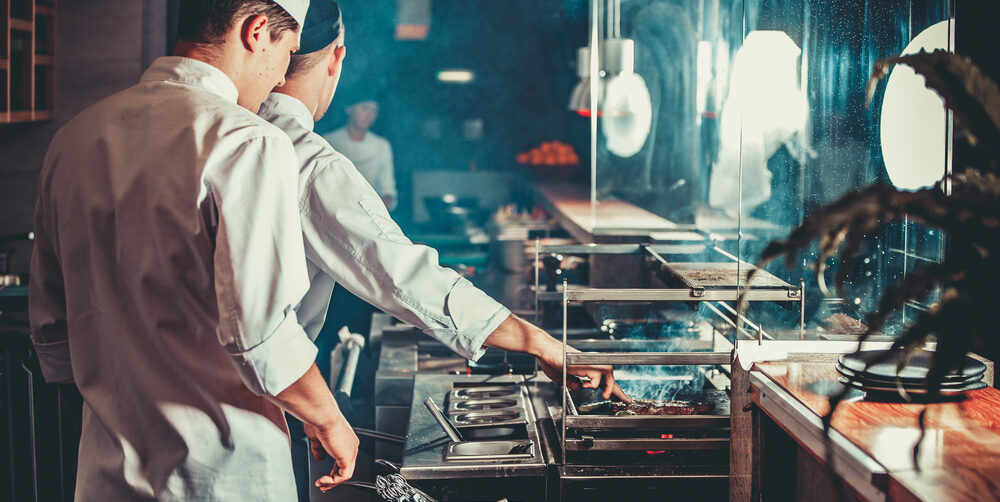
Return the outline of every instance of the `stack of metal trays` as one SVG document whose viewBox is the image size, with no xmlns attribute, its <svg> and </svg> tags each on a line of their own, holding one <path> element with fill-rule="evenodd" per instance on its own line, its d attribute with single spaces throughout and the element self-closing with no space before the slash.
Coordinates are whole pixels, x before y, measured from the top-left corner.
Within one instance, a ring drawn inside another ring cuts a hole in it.
<svg viewBox="0 0 1000 502">
<path fill-rule="evenodd" d="M 897 396 L 904 393 L 916 396 L 928 395 L 927 379 L 932 367 L 933 352 L 918 350 L 908 355 L 901 351 L 872 350 L 843 355 L 839 359 L 837 370 L 843 376 L 839 379 L 840 383 L 865 392 L 874 397 L 884 397 Z M 940 395 L 948 397 L 960 396 L 970 391 L 982 389 L 987 387 L 982 378 L 987 368 L 983 363 L 967 355 L 958 368 L 953 370 L 945 375 L 939 389 Z"/>
<path fill-rule="evenodd" d="M 447 412 L 451 420 L 467 439 L 496 439 L 525 438 L 527 421 L 524 405 L 526 401 L 523 385 L 493 385 L 456 388 L 449 394 Z"/>
</svg>

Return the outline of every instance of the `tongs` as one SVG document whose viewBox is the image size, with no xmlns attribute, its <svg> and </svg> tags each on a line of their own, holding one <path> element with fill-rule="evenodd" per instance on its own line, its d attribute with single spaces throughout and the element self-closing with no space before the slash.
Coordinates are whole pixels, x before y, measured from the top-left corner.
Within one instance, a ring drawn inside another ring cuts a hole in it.
<svg viewBox="0 0 1000 502">
<path fill-rule="evenodd" d="M 437 421 L 451 441 L 456 442 L 460 442 L 464 441 L 464 437 L 460 431 L 441 411 L 437 406 L 431 397 L 427 397 L 424 401 L 426 407 L 436 421 Z"/>
<path fill-rule="evenodd" d="M 344 486 L 348 486 L 372 492 L 376 494 L 384 500 L 388 502 L 438 502 L 425 493 L 409 484 L 399 473 L 376 476 L 376 482 L 372 483 L 355 481 L 346 481 L 341 484 Z"/>
</svg>

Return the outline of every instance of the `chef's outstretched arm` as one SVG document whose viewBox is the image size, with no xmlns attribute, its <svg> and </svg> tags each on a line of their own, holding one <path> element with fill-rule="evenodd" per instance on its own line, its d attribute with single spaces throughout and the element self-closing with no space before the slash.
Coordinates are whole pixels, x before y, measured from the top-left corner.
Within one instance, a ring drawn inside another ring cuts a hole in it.
<svg viewBox="0 0 1000 502">
<path fill-rule="evenodd" d="M 554 381 L 562 381 L 563 352 L 562 344 L 543 330 L 512 314 L 488 336 L 484 345 L 507 350 L 528 353 L 537 357 L 540 365 L 547 376 Z M 579 377 L 585 377 L 589 380 L 582 385 L 588 388 L 603 387 L 603 398 L 608 399 L 613 394 L 626 403 L 631 402 L 631 398 L 615 383 L 612 365 L 573 365 L 568 367 L 567 374 Z M 568 352 L 578 352 L 571 347 L 567 347 Z"/>
<path fill-rule="evenodd" d="M 351 426 L 341 412 L 315 363 L 303 376 L 276 396 L 268 398 L 293 415 L 304 423 L 314 457 L 320 461 L 328 453 L 336 463 L 329 475 L 322 476 L 314 484 L 324 492 L 352 477 L 358 452 L 359 441 Z"/>
<path fill-rule="evenodd" d="M 379 309 L 419 328 L 457 353 L 472 360 L 477 360 L 488 346 L 533 354 L 538 358 L 547 376 L 557 381 L 562 380 L 562 344 L 544 331 L 517 317 L 453 270 L 440 266 L 438 253 L 432 248 L 412 243 L 392 219 L 376 193 L 348 159 L 332 151 L 314 161 L 312 174 L 300 192 L 300 206 L 306 256 L 342 286 Z M 588 378 L 587 386 L 596 388 L 603 383 L 606 397 L 613 394 L 626 401 L 630 400 L 614 382 L 612 367 L 583 365 L 569 367 L 568 374 Z M 316 301 L 307 296 L 302 302 Z"/>
</svg>

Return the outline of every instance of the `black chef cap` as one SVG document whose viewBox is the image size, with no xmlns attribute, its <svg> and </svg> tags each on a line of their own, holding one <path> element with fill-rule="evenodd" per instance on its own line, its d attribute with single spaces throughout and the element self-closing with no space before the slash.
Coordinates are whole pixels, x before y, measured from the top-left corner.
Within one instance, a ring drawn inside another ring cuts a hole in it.
<svg viewBox="0 0 1000 502">
<path fill-rule="evenodd" d="M 330 0 L 311 0 L 301 34 L 300 43 L 300 48 L 297 54 L 304 55 L 324 49 L 337 39 L 342 29 L 341 11 L 337 2 Z"/>
</svg>

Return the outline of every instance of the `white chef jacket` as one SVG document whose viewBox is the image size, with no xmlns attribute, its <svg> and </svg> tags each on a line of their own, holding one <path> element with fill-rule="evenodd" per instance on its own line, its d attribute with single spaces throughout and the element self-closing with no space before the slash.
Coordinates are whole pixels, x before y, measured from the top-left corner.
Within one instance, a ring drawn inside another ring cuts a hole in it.
<svg viewBox="0 0 1000 502">
<path fill-rule="evenodd" d="M 75 381 L 85 399 L 76 496 L 77 501 L 148 500 L 292 500 L 295 494 L 286 424 L 281 410 L 258 394 L 275 395 L 305 374 L 318 352 L 297 321 L 294 307 L 309 286 L 297 208 L 296 155 L 286 134 L 236 104 L 238 90 L 226 74 L 208 64 L 181 57 L 161 57 L 154 62 L 137 85 L 113 95 L 83 111 L 55 134 L 40 176 L 29 299 L 33 341 L 46 379 L 51 382 Z"/>
<path fill-rule="evenodd" d="M 394 209 L 398 199 L 394 173 L 393 157 L 390 143 L 382 137 L 368 131 L 361 141 L 357 141 L 350 137 L 346 127 L 342 127 L 324 136 L 337 152 L 341 153 L 349 159 L 380 196 L 394 198 L 390 210 Z"/>
<path fill-rule="evenodd" d="M 391 218 L 379 197 L 348 158 L 336 151 L 319 135 L 313 132 L 313 118 L 306 106 L 295 97 L 272 92 L 259 111 L 262 117 L 286 132 L 292 140 L 301 165 L 299 176 L 299 205 L 311 286 L 302 301 L 299 317 L 311 337 L 315 338 L 323 324 L 335 281 L 371 304 L 417 327 L 466 358 L 477 359 L 482 353 L 482 342 L 510 315 L 510 311 L 453 271 L 440 266 L 437 251 L 426 246 L 413 244 Z"/>
</svg>

